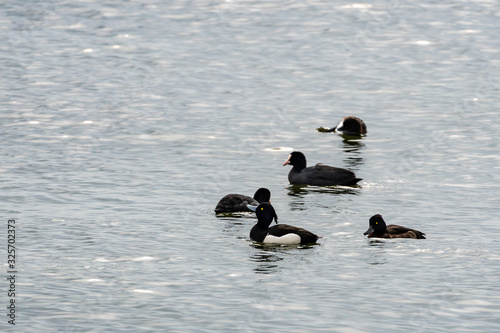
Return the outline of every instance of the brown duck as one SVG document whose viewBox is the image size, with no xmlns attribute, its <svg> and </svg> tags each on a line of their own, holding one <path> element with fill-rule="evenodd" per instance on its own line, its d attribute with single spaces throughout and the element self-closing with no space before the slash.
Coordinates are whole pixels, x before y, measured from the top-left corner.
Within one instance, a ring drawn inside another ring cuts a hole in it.
<svg viewBox="0 0 500 333">
<path fill-rule="evenodd" d="M 368 236 L 370 238 L 407 238 L 422 239 L 426 239 L 425 234 L 417 230 L 412 229 L 397 225 L 386 225 L 384 220 L 380 214 L 376 214 L 370 218 L 369 222 L 369 226 L 368 230 L 363 234 Z"/>
</svg>

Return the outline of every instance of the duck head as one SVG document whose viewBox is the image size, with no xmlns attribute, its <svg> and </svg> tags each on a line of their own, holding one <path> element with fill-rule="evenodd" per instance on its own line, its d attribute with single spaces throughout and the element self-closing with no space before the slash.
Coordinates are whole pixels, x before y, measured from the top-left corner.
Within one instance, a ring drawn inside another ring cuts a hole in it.
<svg viewBox="0 0 500 333">
<path fill-rule="evenodd" d="M 265 202 L 269 202 L 270 204 L 271 191 L 266 188 L 259 188 L 255 193 L 253 197 L 257 202 L 261 203 Z"/>
<path fill-rule="evenodd" d="M 386 224 L 384 220 L 380 214 L 376 214 L 369 219 L 369 226 L 368 230 L 364 233 L 364 235 L 377 234 L 384 234 L 386 231 Z"/>
<path fill-rule="evenodd" d="M 276 223 L 278 218 L 276 213 L 272 205 L 268 203 L 263 203 L 258 206 L 257 207 L 255 212 L 258 220 L 257 224 L 262 226 L 263 227 L 268 228 L 274 219 Z"/>
</svg>

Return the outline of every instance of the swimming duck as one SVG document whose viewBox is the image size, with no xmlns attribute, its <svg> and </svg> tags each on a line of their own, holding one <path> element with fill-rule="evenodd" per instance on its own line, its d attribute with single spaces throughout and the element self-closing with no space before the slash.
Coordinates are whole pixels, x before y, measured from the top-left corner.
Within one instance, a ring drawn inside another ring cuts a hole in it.
<svg viewBox="0 0 500 333">
<path fill-rule="evenodd" d="M 277 215 L 272 205 L 268 203 L 261 203 L 256 209 L 256 214 L 258 221 L 256 225 L 250 230 L 250 238 L 255 241 L 263 243 L 274 244 L 284 244 L 288 245 L 297 244 L 306 244 L 315 243 L 319 237 L 311 232 L 301 228 L 283 224 L 279 224 L 269 227 L 273 220 L 273 218 L 277 224 Z"/>
<path fill-rule="evenodd" d="M 305 156 L 302 152 L 295 151 L 290 154 L 288 159 L 283 164 L 283 166 L 287 165 L 291 165 L 293 166 L 288 175 L 289 184 L 298 184 L 322 186 L 345 185 L 354 185 L 362 179 L 356 177 L 354 173 L 348 170 L 344 169 L 321 164 L 317 164 L 313 167 L 306 167 L 307 164 Z"/>
<path fill-rule="evenodd" d="M 352 136 L 359 136 L 367 134 L 367 128 L 365 122 L 359 118 L 352 116 L 347 116 L 349 117 L 344 117 L 341 121 L 336 127 L 327 130 L 321 128 L 317 130 L 323 129 L 322 131 L 327 132 L 335 132 L 343 135 Z"/>
<path fill-rule="evenodd" d="M 270 202 L 271 192 L 266 188 L 259 188 L 254 194 L 253 198 L 245 195 L 239 194 L 229 194 L 223 197 L 218 203 L 214 209 L 215 213 L 229 213 L 234 212 L 253 211 L 246 206 L 248 205 L 257 206 L 261 203 L 266 202 Z"/>
<path fill-rule="evenodd" d="M 368 236 L 370 238 L 405 238 L 426 239 L 425 234 L 419 231 L 401 226 L 397 225 L 386 225 L 384 220 L 380 214 L 376 214 L 370 218 L 369 222 L 369 226 L 368 230 L 363 234 Z"/>
</svg>

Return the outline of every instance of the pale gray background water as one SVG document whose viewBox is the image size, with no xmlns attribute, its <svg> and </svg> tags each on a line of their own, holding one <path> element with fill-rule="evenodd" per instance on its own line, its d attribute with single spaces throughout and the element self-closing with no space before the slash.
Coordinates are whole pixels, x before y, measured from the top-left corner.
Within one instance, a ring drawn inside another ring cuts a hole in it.
<svg viewBox="0 0 500 333">
<path fill-rule="evenodd" d="M 500 330 L 500 294 L 499 133 L 500 4 L 496 1 L 378 1 L 356 4 L 346 1 L 97 1 L 17 1 L 0 4 L 1 129 L 0 206 L 4 227 L 9 217 L 18 220 L 17 330 L 25 332 L 155 331 L 176 332 L 431 332 L 491 332 Z M 261 186 L 269 187 L 280 222 L 304 227 L 324 237 L 312 248 L 259 248 L 247 238 L 255 218 L 215 217 L 212 208 L 227 193 L 251 194 Z M 319 162 L 354 170 L 363 180 L 358 188 L 348 190 L 307 187 L 295 194 L 286 181 L 289 167 L 281 167 L 291 148 L 303 151 L 311 164 Z M 381 213 L 387 221 L 426 231 L 428 240 L 369 241 L 364 235 L 370 215 Z M 345 115 L 359 115 L 368 124 L 368 137 L 349 144 L 336 135 L 315 132 L 318 126 L 332 127 Z M 6 323 L 6 281 L 2 282 L 0 330 L 13 330 Z"/>
</svg>

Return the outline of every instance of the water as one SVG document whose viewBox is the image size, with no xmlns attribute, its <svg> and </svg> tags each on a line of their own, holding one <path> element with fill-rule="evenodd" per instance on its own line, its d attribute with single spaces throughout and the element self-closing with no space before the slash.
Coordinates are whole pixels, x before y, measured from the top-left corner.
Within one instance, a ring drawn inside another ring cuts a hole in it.
<svg viewBox="0 0 500 333">
<path fill-rule="evenodd" d="M 405 2 L 383 1 L 364 3 L 317 1 L 279 3 L 270 1 L 125 2 L 111 1 L 14 1 L 0 5 L 1 127 L 1 216 L 17 219 L 17 331 L 95 332 L 99 331 L 238 332 L 376 332 L 491 332 L 500 330 L 500 273 L 499 212 L 499 122 L 499 4 L 494 1 Z M 280 222 L 303 227 L 324 237 L 313 247 L 261 247 L 248 240 L 254 217 L 215 217 L 212 209 L 226 193 L 251 194 L 260 187 L 269 187 Z M 303 151 L 311 165 L 320 162 L 353 170 L 362 180 L 359 188 L 289 187 L 286 168 L 281 165 L 292 149 Z M 368 240 L 364 235 L 370 215 L 381 213 L 388 223 L 400 224 L 426 232 L 428 240 Z M 350 143 L 335 135 L 315 131 L 319 126 L 333 127 L 345 115 L 357 115 L 368 124 L 368 136 Z M 3 315 L 1 331 L 14 331 Z M 3 308 L 8 302 L 5 283 L 1 298 Z"/>
</svg>

